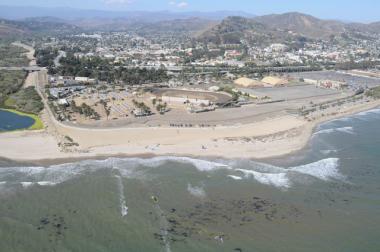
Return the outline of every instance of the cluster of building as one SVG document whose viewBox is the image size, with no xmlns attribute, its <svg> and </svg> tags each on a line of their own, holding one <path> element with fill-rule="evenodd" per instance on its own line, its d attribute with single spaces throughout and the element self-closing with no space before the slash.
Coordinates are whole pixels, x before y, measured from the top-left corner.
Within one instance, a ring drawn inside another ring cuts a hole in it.
<svg viewBox="0 0 380 252">
<path fill-rule="evenodd" d="M 314 85 L 317 87 L 333 89 L 340 90 L 348 88 L 349 85 L 344 81 L 326 80 L 320 80 L 308 79 L 304 79 L 304 82 L 310 84 Z"/>
<path fill-rule="evenodd" d="M 170 36 L 162 38 L 143 37 L 139 35 L 127 32 L 104 33 L 81 34 L 56 38 L 52 38 L 42 46 L 51 46 L 55 48 L 75 48 L 75 56 L 79 58 L 85 58 L 100 57 L 108 60 L 113 64 L 126 67 L 165 68 L 169 74 L 177 75 L 182 72 L 194 70 L 196 72 L 213 70 L 221 68 L 225 71 L 236 69 L 248 69 L 253 66 L 305 66 L 326 65 L 347 62 L 380 61 L 380 40 L 358 40 L 354 43 L 342 43 L 320 40 L 305 40 L 301 47 L 283 43 L 263 44 L 253 44 L 242 39 L 240 44 L 225 44 L 219 45 L 194 41 L 184 36 Z M 75 77 L 74 81 L 87 82 L 94 82 L 95 80 L 79 76 Z M 57 83 L 73 81 L 69 79 L 57 80 Z M 196 82 L 195 77 L 185 80 L 189 82 Z M 179 81 L 174 81 L 171 86 L 180 85 Z"/>
</svg>

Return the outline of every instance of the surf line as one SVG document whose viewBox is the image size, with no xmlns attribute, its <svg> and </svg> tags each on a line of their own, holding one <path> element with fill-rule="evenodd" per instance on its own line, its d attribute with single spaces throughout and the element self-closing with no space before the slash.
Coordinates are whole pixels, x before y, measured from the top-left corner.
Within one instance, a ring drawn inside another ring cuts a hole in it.
<svg viewBox="0 0 380 252">
<path fill-rule="evenodd" d="M 120 210 L 121 214 L 122 217 L 126 217 L 128 213 L 128 208 L 126 202 L 124 191 L 124 186 L 122 181 L 122 177 L 119 175 L 115 175 L 115 177 L 117 180 L 118 187 L 119 193 Z"/>
</svg>

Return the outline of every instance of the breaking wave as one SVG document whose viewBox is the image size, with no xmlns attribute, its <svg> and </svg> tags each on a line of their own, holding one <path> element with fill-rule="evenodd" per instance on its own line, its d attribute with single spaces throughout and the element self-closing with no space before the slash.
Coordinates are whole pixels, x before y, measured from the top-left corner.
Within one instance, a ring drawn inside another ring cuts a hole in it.
<svg viewBox="0 0 380 252">
<path fill-rule="evenodd" d="M 287 173 L 262 173 L 251 170 L 242 169 L 238 169 L 236 170 L 242 172 L 245 176 L 247 178 L 252 177 L 259 182 L 263 184 L 269 185 L 282 188 L 288 188 L 292 185 L 289 179 L 286 174 Z"/>
<path fill-rule="evenodd" d="M 296 174 L 302 174 L 326 181 L 334 179 L 342 180 L 343 176 L 338 172 L 339 159 L 335 158 L 331 158 L 325 159 L 312 163 L 295 167 L 285 168 L 257 162 L 249 160 L 228 160 L 213 161 L 203 160 L 185 157 L 167 157 L 163 156 L 146 159 L 142 158 L 111 158 L 103 160 L 89 160 L 73 163 L 49 166 L 50 167 L 22 167 L 4 168 L 0 169 L 0 181 L 7 181 L 20 184 L 25 188 L 36 185 L 43 186 L 53 186 L 82 175 L 102 169 L 117 170 L 118 182 L 123 177 L 132 178 L 144 178 L 148 171 L 142 167 L 158 167 L 163 165 L 168 162 L 172 162 L 188 164 L 195 168 L 201 172 L 212 172 L 218 170 L 223 170 L 228 173 L 225 175 L 234 180 L 253 179 L 262 184 L 273 186 L 280 188 L 288 188 L 297 182 L 301 182 L 299 176 L 290 176 Z M 195 187 L 189 184 L 187 190 L 194 196 L 202 197 L 206 195 L 202 187 Z M 121 216 L 126 216 L 128 211 L 122 191 L 119 183 Z"/>
<path fill-rule="evenodd" d="M 33 185 L 35 183 L 31 182 L 20 182 L 20 184 L 21 184 L 23 188 L 27 188 Z"/>
<path fill-rule="evenodd" d="M 272 166 L 265 164 L 256 163 L 256 167 L 252 170 L 244 169 L 234 169 L 237 171 L 243 173 L 245 178 L 252 178 L 262 184 L 274 186 L 280 188 L 286 189 L 291 187 L 294 182 L 302 182 L 299 178 L 289 175 L 296 174 L 300 174 L 310 176 L 320 180 L 327 181 L 334 180 L 343 180 L 344 176 L 340 174 L 338 170 L 339 162 L 339 158 L 328 158 L 322 160 L 304 165 L 294 167 L 286 168 Z M 227 175 L 230 177 L 232 175 Z"/>
<path fill-rule="evenodd" d="M 372 115 L 380 114 L 380 108 L 376 108 L 370 110 L 361 112 L 345 117 L 335 119 L 329 122 L 325 123 L 326 124 L 337 122 L 350 122 L 354 120 L 358 120 L 367 121 L 372 119 L 368 116 L 374 116 Z"/>
<path fill-rule="evenodd" d="M 48 167 L 16 167 L 0 168 L 0 180 L 16 182 L 29 186 L 37 184 L 42 185 L 56 185 L 89 172 L 93 172 L 102 169 L 116 169 L 120 172 L 121 176 L 131 178 L 138 177 L 143 174 L 137 168 L 142 166 L 149 167 L 158 167 L 168 162 L 175 162 L 192 165 L 200 171 L 204 172 L 208 172 L 219 169 L 228 168 L 228 166 L 224 164 L 205 160 L 195 159 L 184 157 L 163 157 L 165 156 L 146 159 L 142 158 L 111 158 L 103 160 L 91 160 L 81 161 L 77 163 L 70 163 L 57 165 L 53 165 Z"/>
<path fill-rule="evenodd" d="M 355 134 L 353 127 L 347 126 L 349 127 L 332 128 L 327 129 L 323 129 L 318 131 L 313 134 L 315 137 L 315 135 L 324 134 L 328 134 L 338 132 L 350 134 Z"/>
<path fill-rule="evenodd" d="M 376 108 L 371 110 L 361 112 L 353 116 L 356 117 L 360 117 L 370 115 L 376 114 L 380 114 L 380 108 Z"/>
<path fill-rule="evenodd" d="M 229 175 L 227 176 L 235 180 L 242 180 L 243 178 L 239 176 L 231 175 Z"/>
<path fill-rule="evenodd" d="M 324 159 L 316 162 L 305 165 L 289 168 L 290 173 L 291 172 L 296 172 L 308 175 L 317 178 L 321 180 L 328 181 L 332 179 L 336 179 L 340 180 L 344 177 L 339 173 L 338 169 L 339 163 L 339 159 L 337 158 L 327 158 L 329 159 Z"/>
</svg>

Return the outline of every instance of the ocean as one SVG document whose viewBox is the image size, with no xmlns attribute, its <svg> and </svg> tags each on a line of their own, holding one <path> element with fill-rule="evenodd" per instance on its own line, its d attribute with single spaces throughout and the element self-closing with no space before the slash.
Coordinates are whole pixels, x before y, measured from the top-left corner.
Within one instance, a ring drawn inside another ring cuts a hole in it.
<svg viewBox="0 0 380 252">
<path fill-rule="evenodd" d="M 103 160 L 89 160 L 43 167 L 15 163 L 4 160 L 0 162 L 0 251 L 170 251 L 320 251 L 371 252 L 380 250 L 380 130 L 380 108 L 322 124 L 315 131 L 307 147 L 293 155 L 261 161 L 216 159 L 199 159 L 184 157 L 125 158 L 111 158 Z"/>
</svg>

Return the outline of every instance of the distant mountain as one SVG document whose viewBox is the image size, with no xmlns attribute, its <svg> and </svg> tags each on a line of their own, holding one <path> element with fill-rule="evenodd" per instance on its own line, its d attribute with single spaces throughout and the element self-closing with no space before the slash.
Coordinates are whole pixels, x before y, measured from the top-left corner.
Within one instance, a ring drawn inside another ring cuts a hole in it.
<svg viewBox="0 0 380 252">
<path fill-rule="evenodd" d="M 137 21 L 123 18 L 109 19 L 82 19 L 80 20 L 66 21 L 84 30 L 89 31 L 93 30 L 100 31 L 131 31 L 136 32 L 141 34 L 144 33 L 156 34 L 161 33 L 181 33 L 196 34 L 200 32 L 204 31 L 212 27 L 218 23 L 218 21 L 199 18 L 193 18 L 179 19 L 159 21 L 154 22 L 142 21 Z"/>
<path fill-rule="evenodd" d="M 369 30 L 376 33 L 380 33 L 380 22 L 373 22 L 375 23 L 370 23 L 368 26 Z"/>
<path fill-rule="evenodd" d="M 65 20 L 88 19 L 120 19 L 118 18 L 126 19 L 130 21 L 142 21 L 153 22 L 167 20 L 194 18 L 198 18 L 216 20 L 220 20 L 229 16 L 233 16 L 254 17 L 254 15 L 245 12 L 231 11 L 201 12 L 180 12 L 160 11 L 156 12 L 140 11 L 113 11 L 91 10 L 77 9 L 64 7 L 56 8 L 50 8 L 27 6 L 0 6 L 0 16 L 1 18 L 17 20 L 28 18 L 49 16 Z"/>
<path fill-rule="evenodd" d="M 26 30 L 22 28 L 12 24 L 5 20 L 0 19 L 0 38 L 11 37 L 9 36 L 15 37 L 26 34 L 27 32 Z"/>
<path fill-rule="evenodd" d="M 198 12 L 180 12 L 160 11 L 156 12 L 140 11 L 114 11 L 88 10 L 69 8 L 47 8 L 41 7 L 11 6 L 0 6 L 0 18 L 4 18 L 9 20 L 20 21 L 35 25 L 40 24 L 51 25 L 64 24 L 73 26 L 75 32 L 78 27 L 84 30 L 119 31 L 137 30 L 144 31 L 159 32 L 165 29 L 171 32 L 190 32 L 195 34 L 207 29 L 216 24 L 220 21 L 229 16 L 237 15 L 245 17 L 254 17 L 254 15 L 244 12 L 234 11 Z"/>
<path fill-rule="evenodd" d="M 228 17 L 210 29 L 204 32 L 199 38 L 201 40 L 217 43 L 217 44 L 240 43 L 242 39 L 252 43 L 296 43 L 311 39 L 327 39 L 338 36 L 346 37 L 350 35 L 355 38 L 367 38 L 374 34 L 380 34 L 380 22 L 371 24 L 347 23 L 331 20 L 322 20 L 312 16 L 300 13 L 294 12 L 290 13 L 259 16 L 253 18 L 237 17 Z"/>
<path fill-rule="evenodd" d="M 154 34 L 167 33 L 169 32 L 175 34 L 184 34 L 184 33 L 189 35 L 196 36 L 216 25 L 219 22 L 211 20 L 198 18 L 189 18 L 187 19 L 182 19 L 162 21 L 159 22 L 145 23 L 138 25 L 135 28 L 136 32 L 140 34 Z"/>
<path fill-rule="evenodd" d="M 52 33 L 52 34 L 56 33 L 63 34 L 61 33 L 75 32 L 75 31 L 79 32 L 80 28 L 74 25 L 62 22 L 56 19 L 53 19 L 49 17 L 42 18 L 29 18 L 22 21 L 8 20 L 4 19 L 0 19 L 0 38 L 6 37 L 23 35 L 30 34 Z"/>
<path fill-rule="evenodd" d="M 346 24 L 342 22 L 338 21 L 330 20 L 323 20 L 313 17 L 313 16 L 295 12 L 290 13 L 269 15 L 255 17 L 254 20 L 265 25 L 266 26 L 271 29 L 289 32 L 294 32 L 300 35 L 312 38 L 322 38 L 327 37 L 331 35 L 337 34 L 344 32 L 346 28 Z"/>
<path fill-rule="evenodd" d="M 3 37 L 7 34 L 21 34 L 50 32 L 51 33 L 68 33 L 88 31 L 132 31 L 141 34 L 148 34 L 152 36 L 160 34 L 183 34 L 195 36 L 201 41 L 219 44 L 238 44 L 242 42 L 253 45 L 279 43 L 284 43 L 296 48 L 301 47 L 307 40 L 324 39 L 336 39 L 345 43 L 350 43 L 356 40 L 365 39 L 377 39 L 376 34 L 380 34 L 380 22 L 368 24 L 356 23 L 348 23 L 332 20 L 324 20 L 305 14 L 294 12 L 261 16 L 256 16 L 243 12 L 231 12 L 227 11 L 211 12 L 175 12 L 163 11 L 157 12 L 133 11 L 114 11 L 84 10 L 68 8 L 13 7 L 7 6 L 0 6 L 0 16 L 8 19 L 2 21 L 0 33 Z"/>
<path fill-rule="evenodd" d="M 216 25 L 202 34 L 201 33 L 200 38 L 207 42 L 212 42 L 218 44 L 235 44 L 240 43 L 240 40 L 250 33 L 260 32 L 264 32 L 266 27 L 262 24 L 252 19 L 236 16 L 232 16 L 234 17 L 229 17 L 225 19 L 219 24 Z"/>
</svg>

